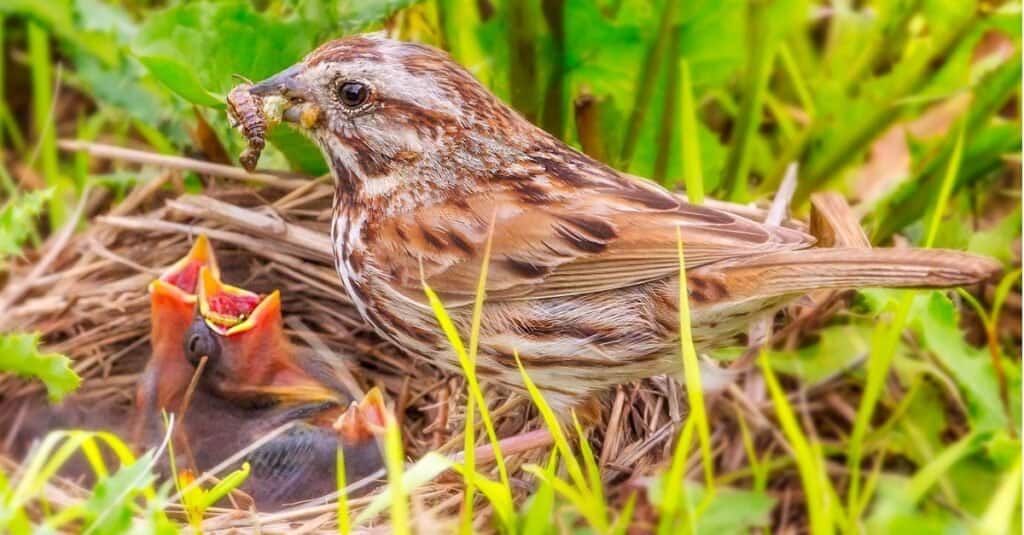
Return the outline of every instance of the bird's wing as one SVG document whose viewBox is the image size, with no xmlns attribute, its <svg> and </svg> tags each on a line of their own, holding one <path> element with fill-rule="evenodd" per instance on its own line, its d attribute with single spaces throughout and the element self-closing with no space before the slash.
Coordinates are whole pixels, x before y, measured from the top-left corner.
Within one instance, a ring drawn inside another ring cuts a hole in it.
<svg viewBox="0 0 1024 535">
<path fill-rule="evenodd" d="M 496 177 L 487 191 L 461 196 L 457 202 L 448 202 L 387 219 L 374 233 L 370 251 L 378 268 L 405 294 L 423 301 L 422 279 L 453 305 L 473 299 L 492 219 L 493 233 L 487 284 L 487 300 L 530 299 L 582 294 L 625 287 L 669 276 L 679 271 L 677 251 L 677 227 L 681 233 L 687 268 L 745 256 L 809 247 L 814 238 L 798 230 L 769 226 L 723 210 L 694 205 L 648 182 L 606 170 L 602 175 L 588 175 L 578 170 L 567 180 L 565 168 L 556 173 L 544 167 L 524 180 L 522 167 L 509 177 Z"/>
</svg>

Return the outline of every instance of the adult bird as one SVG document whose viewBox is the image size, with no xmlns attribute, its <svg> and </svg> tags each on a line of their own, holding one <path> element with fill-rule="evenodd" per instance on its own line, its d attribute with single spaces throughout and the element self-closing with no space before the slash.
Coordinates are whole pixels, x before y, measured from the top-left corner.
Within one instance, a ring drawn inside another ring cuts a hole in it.
<svg viewBox="0 0 1024 535">
<path fill-rule="evenodd" d="M 988 258 L 947 250 L 814 248 L 815 239 L 799 230 L 765 224 L 722 209 L 695 205 L 649 181 L 622 173 L 572 148 L 519 116 L 441 50 L 371 33 L 324 43 L 299 63 L 249 88 L 266 110 L 295 125 L 317 143 L 331 169 L 336 190 L 332 230 L 335 264 L 347 293 L 365 320 L 399 347 L 453 369 L 458 363 L 424 296 L 424 281 L 439 293 L 459 330 L 468 333 L 478 274 L 489 250 L 489 264 L 476 370 L 484 378 L 522 389 L 516 354 L 552 404 L 564 409 L 614 384 L 660 374 L 680 372 L 677 233 L 681 234 L 689 282 L 693 337 L 699 350 L 731 344 L 753 319 L 775 311 L 802 294 L 818 289 L 874 287 L 944 288 L 974 283 L 991 275 L 999 266 Z"/>
</svg>

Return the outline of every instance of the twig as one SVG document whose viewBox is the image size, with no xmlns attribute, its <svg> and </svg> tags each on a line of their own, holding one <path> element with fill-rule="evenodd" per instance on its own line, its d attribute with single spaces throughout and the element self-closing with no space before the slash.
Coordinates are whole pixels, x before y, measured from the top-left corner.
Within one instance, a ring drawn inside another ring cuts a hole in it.
<svg viewBox="0 0 1024 535">
<path fill-rule="evenodd" d="M 63 139 L 58 141 L 58 147 L 62 150 L 73 152 L 86 152 L 95 157 L 125 161 L 141 164 L 188 171 L 230 179 L 254 182 L 287 189 L 304 186 L 311 179 L 286 178 L 268 173 L 250 173 L 238 167 L 207 162 L 187 157 L 167 155 L 151 152 L 80 140 Z"/>
</svg>

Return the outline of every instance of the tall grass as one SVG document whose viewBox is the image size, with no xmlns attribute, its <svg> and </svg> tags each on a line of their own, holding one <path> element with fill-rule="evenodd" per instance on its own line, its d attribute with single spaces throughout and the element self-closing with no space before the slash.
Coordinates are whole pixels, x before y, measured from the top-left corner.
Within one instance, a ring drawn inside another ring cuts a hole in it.
<svg viewBox="0 0 1024 535">
<path fill-rule="evenodd" d="M 66 218 L 65 196 L 67 192 L 59 170 L 54 119 L 53 64 L 51 59 L 50 34 L 44 27 L 35 22 L 27 22 L 28 48 L 33 96 L 32 104 L 33 120 L 37 141 L 35 157 L 39 159 L 45 180 L 49 186 L 55 188 L 55 193 L 49 204 L 48 212 L 52 229 L 58 227 Z"/>
<path fill-rule="evenodd" d="M 848 468 L 850 472 L 847 505 L 851 524 L 858 522 L 860 512 L 865 509 L 871 497 L 867 495 L 861 496 L 861 466 L 864 450 L 864 443 L 877 404 L 887 377 L 912 305 L 914 293 L 907 292 L 894 308 L 891 323 L 879 326 L 872 335 L 871 349 L 867 363 L 867 378 L 855 419 L 848 447 Z M 953 154 L 949 161 L 941 188 L 935 203 L 923 247 L 932 247 L 962 160 L 965 122 L 961 122 L 954 132 L 956 137 Z"/>
</svg>

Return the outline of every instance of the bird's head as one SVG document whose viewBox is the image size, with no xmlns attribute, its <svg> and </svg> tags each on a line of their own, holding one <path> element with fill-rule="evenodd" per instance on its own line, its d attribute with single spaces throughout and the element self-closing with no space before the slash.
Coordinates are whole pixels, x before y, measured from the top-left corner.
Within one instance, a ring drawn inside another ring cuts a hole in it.
<svg viewBox="0 0 1024 535">
<path fill-rule="evenodd" d="M 171 266 L 149 285 L 151 325 L 151 339 L 152 356 L 140 381 L 138 394 L 140 406 L 147 400 L 141 399 L 153 392 L 156 396 L 156 406 L 164 408 L 173 396 L 187 384 L 192 372 L 183 354 L 181 342 L 192 321 L 197 301 L 197 287 L 200 271 L 205 270 L 213 274 L 219 273 L 213 250 L 207 238 L 200 235 L 187 255 Z"/>
<path fill-rule="evenodd" d="M 334 394 L 302 368 L 297 359 L 296 351 L 283 330 L 280 291 L 275 291 L 268 295 L 262 295 L 223 283 L 211 270 L 201 269 L 199 273 L 198 292 L 198 312 L 179 344 L 183 345 L 186 360 L 196 367 L 204 356 L 207 360 L 203 374 L 204 384 L 220 397 L 232 400 L 261 402 L 300 401 L 309 402 L 334 400 Z"/>
<path fill-rule="evenodd" d="M 382 435 L 387 425 L 389 417 L 393 420 L 384 401 L 383 395 L 379 388 L 375 387 L 368 391 L 359 403 L 353 401 L 345 411 L 332 424 L 338 435 L 345 444 L 354 445 Z"/>
<path fill-rule="evenodd" d="M 294 124 L 320 146 L 338 184 L 339 192 L 374 198 L 400 191 L 444 190 L 460 186 L 459 168 L 498 165 L 514 150 L 516 133 L 530 125 L 487 91 L 470 73 L 453 61 L 445 52 L 424 45 L 391 40 L 380 34 L 366 34 L 328 42 L 309 54 L 303 61 L 251 87 L 251 93 L 262 98 L 269 115 Z"/>
</svg>

